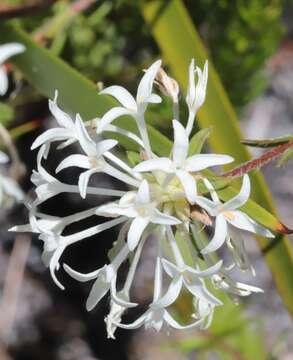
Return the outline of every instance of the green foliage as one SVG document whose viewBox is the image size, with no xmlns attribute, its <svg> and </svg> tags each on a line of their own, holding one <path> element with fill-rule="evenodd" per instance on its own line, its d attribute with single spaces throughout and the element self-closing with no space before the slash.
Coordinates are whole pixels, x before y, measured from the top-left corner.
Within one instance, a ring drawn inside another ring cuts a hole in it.
<svg viewBox="0 0 293 360">
<path fill-rule="evenodd" d="M 263 71 L 264 64 L 269 57 L 273 55 L 280 41 L 283 31 L 280 20 L 284 3 L 284 0 L 222 0 L 218 1 L 208 0 L 197 1 L 185 0 L 189 12 L 198 28 L 203 39 L 208 49 L 225 87 L 233 104 L 240 108 L 262 91 L 266 83 Z"/>
<path fill-rule="evenodd" d="M 6 126 L 10 123 L 14 116 L 14 112 L 13 108 L 8 105 L 4 103 L 0 102 L 0 123 L 5 126 Z"/>
</svg>

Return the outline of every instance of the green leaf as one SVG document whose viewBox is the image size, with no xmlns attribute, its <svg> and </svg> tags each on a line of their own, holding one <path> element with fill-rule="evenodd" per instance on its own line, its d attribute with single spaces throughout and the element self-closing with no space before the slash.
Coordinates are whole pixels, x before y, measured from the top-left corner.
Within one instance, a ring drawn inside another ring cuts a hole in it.
<svg viewBox="0 0 293 360">
<path fill-rule="evenodd" d="M 0 24 L 0 42 L 18 41 L 26 46 L 26 51 L 22 54 L 12 59 L 12 62 L 20 69 L 27 80 L 44 96 L 49 98 L 53 98 L 55 90 L 59 91 L 58 103 L 64 110 L 72 114 L 80 113 L 84 121 L 88 120 L 101 116 L 108 110 L 117 104 L 112 97 L 104 95 L 99 95 L 95 85 L 51 52 L 35 43 L 31 39 L 23 30 L 13 23 L 8 23 L 4 24 Z M 172 145 L 171 141 L 160 132 L 149 125 L 148 126 L 151 144 L 155 152 L 164 156 L 170 153 Z M 137 133 L 137 129 L 134 119 L 127 117 L 122 117 L 114 122 L 124 129 Z M 134 142 L 122 136 L 119 139 L 124 147 L 131 150 L 138 149 Z"/>
<path fill-rule="evenodd" d="M 132 151 L 127 151 L 127 158 L 129 162 L 132 166 L 136 166 L 141 160 L 139 153 Z"/>
<path fill-rule="evenodd" d="M 274 138 L 262 139 L 251 140 L 247 139 L 241 141 L 242 144 L 253 147 L 258 147 L 262 148 L 273 147 L 287 143 L 293 139 L 293 136 L 291 135 L 286 135 L 288 136 L 283 136 Z"/>
<path fill-rule="evenodd" d="M 14 116 L 14 112 L 13 108 L 8 105 L 1 102 L 0 103 L 0 123 L 4 126 L 6 126 L 13 120 Z"/>
<path fill-rule="evenodd" d="M 293 148 L 289 149 L 282 155 L 277 164 L 278 167 L 284 166 L 289 161 L 293 159 L 293 149 L 291 149 Z"/>
<path fill-rule="evenodd" d="M 208 127 L 210 128 L 206 128 L 202 129 L 199 131 L 191 138 L 189 148 L 189 156 L 201 153 L 203 147 L 206 141 L 209 137 L 212 131 L 212 127 Z"/>
<path fill-rule="evenodd" d="M 191 59 L 195 57 L 197 65 L 202 66 L 208 55 L 200 38 L 184 5 L 183 1 L 179 0 L 151 0 L 142 3 L 142 13 L 161 50 L 165 62 L 170 67 L 172 74 L 179 82 L 183 89 L 186 90 L 188 81 L 187 70 Z M 217 153 L 227 153 L 233 156 L 238 164 L 250 160 L 250 155 L 247 149 L 239 144 L 243 137 L 240 130 L 236 114 L 226 94 L 219 77 L 211 61 L 209 59 L 209 77 L 206 102 L 199 111 L 198 118 L 199 123 L 202 128 L 213 126 L 214 130 L 209 139 L 209 143 L 213 151 Z M 289 311 L 293 314 L 293 250 L 288 238 L 283 236 L 273 249 L 265 254 L 265 258 L 270 269 L 280 294 Z M 251 175 L 252 185 L 252 198 L 267 210 L 276 214 L 276 210 L 273 203 L 272 198 L 262 175 L 259 172 Z M 271 243 L 268 239 L 257 237 L 261 248 L 265 248 Z M 170 24 L 177 24 L 171 27 Z"/>
</svg>

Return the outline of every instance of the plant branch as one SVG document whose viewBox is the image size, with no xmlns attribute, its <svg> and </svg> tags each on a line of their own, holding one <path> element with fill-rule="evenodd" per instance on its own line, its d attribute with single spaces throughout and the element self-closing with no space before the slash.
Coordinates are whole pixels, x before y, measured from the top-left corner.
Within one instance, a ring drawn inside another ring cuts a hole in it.
<svg viewBox="0 0 293 360">
<path fill-rule="evenodd" d="M 261 156 L 247 162 L 231 170 L 222 174 L 222 176 L 235 178 L 239 177 L 256 169 L 259 169 L 268 163 L 282 155 L 284 152 L 290 148 L 293 148 L 293 140 L 292 140 L 288 142 L 277 146 L 271 150 L 270 150 L 266 152 L 262 155 Z"/>
</svg>

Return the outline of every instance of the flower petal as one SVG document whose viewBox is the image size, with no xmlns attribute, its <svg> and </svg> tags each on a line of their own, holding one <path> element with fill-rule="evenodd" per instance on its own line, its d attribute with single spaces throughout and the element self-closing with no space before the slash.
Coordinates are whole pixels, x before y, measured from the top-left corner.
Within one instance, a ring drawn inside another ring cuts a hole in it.
<svg viewBox="0 0 293 360">
<path fill-rule="evenodd" d="M 114 202 L 99 206 L 96 211 L 96 214 L 102 216 L 110 216 L 108 217 L 117 216 L 125 216 L 130 218 L 134 218 L 138 216 L 138 214 L 134 207 L 130 205 L 122 205 L 115 203 L 117 202 Z"/>
<path fill-rule="evenodd" d="M 189 144 L 189 140 L 184 127 L 182 125 L 178 120 L 173 120 L 174 137 L 173 156 L 173 160 L 176 166 L 180 167 L 184 165 L 185 160 L 187 157 Z"/>
<path fill-rule="evenodd" d="M 208 268 L 203 270 L 199 270 L 188 267 L 187 271 L 191 273 L 191 274 L 195 274 L 196 276 L 203 277 L 209 277 L 215 273 L 216 273 L 221 269 L 223 262 L 223 260 L 221 260 L 216 263 Z"/>
<path fill-rule="evenodd" d="M 58 173 L 62 170 L 69 167 L 78 167 L 86 169 L 90 169 L 91 168 L 91 164 L 87 155 L 74 154 L 67 157 L 62 161 L 61 162 L 56 169 L 55 172 Z"/>
<path fill-rule="evenodd" d="M 153 83 L 159 69 L 160 69 L 161 65 L 161 60 L 158 60 L 150 66 L 146 71 L 141 80 L 138 87 L 136 99 L 137 103 L 142 103 L 146 102 L 149 97 L 151 96 L 152 92 Z"/>
<path fill-rule="evenodd" d="M 4 67 L 0 66 L 0 96 L 4 96 L 8 89 L 8 79 L 6 71 Z"/>
<path fill-rule="evenodd" d="M 216 203 L 202 196 L 197 196 L 196 199 L 196 204 L 197 204 L 204 209 L 212 216 L 216 216 L 218 213 L 217 209 L 218 207 L 218 203 Z"/>
<path fill-rule="evenodd" d="M 133 111 L 131 111 L 127 108 L 121 107 L 114 107 L 104 114 L 97 124 L 97 132 L 98 134 L 108 130 L 108 126 L 117 118 L 121 116 L 134 114 L 133 113 Z"/>
<path fill-rule="evenodd" d="M 269 230 L 257 223 L 246 214 L 240 211 L 236 210 L 237 211 L 233 211 L 233 219 L 231 218 L 227 219 L 228 222 L 235 227 L 239 229 L 244 230 L 261 235 L 265 237 L 273 238 L 274 236 Z"/>
<path fill-rule="evenodd" d="M 178 297 L 180 293 L 182 286 L 183 282 L 182 280 L 182 276 L 178 275 L 180 276 L 176 276 L 170 284 L 167 291 L 164 296 L 163 296 L 158 300 L 154 303 L 153 302 L 152 307 L 167 307 L 174 303 Z"/>
<path fill-rule="evenodd" d="M 76 134 L 80 145 L 84 152 L 89 156 L 96 156 L 97 152 L 96 148 L 96 144 L 91 138 L 88 133 L 82 120 L 79 114 L 77 114 L 76 117 L 75 124 Z"/>
<path fill-rule="evenodd" d="M 227 155 L 209 154 L 199 154 L 189 157 L 186 161 L 186 165 L 185 169 L 188 171 L 192 171 L 193 172 L 202 170 L 211 167 L 230 163 L 234 160 L 231 156 Z"/>
<path fill-rule="evenodd" d="M 118 144 L 118 141 L 112 139 L 108 139 L 106 140 L 105 140 L 98 142 L 96 146 L 97 146 L 96 151 L 96 157 L 99 158 L 106 152 L 110 150 Z"/>
<path fill-rule="evenodd" d="M 249 177 L 246 173 L 243 177 L 243 181 L 242 186 L 239 193 L 233 198 L 228 201 L 222 205 L 221 209 L 224 211 L 226 210 L 229 211 L 237 209 L 245 204 L 249 198 L 251 186 L 250 185 L 250 181 Z"/>
<path fill-rule="evenodd" d="M 8 44 L 1 45 L 0 48 L 0 65 L 7 61 L 9 58 L 13 56 L 21 53 L 25 51 L 25 46 L 19 43 L 6 43 Z"/>
<path fill-rule="evenodd" d="M 203 249 L 201 251 L 202 254 L 206 254 L 215 251 L 221 247 L 224 243 L 228 232 L 227 223 L 225 218 L 223 215 L 219 215 L 216 217 L 215 226 L 215 231 L 214 235 L 212 239 L 207 246 Z"/>
<path fill-rule="evenodd" d="M 162 101 L 162 99 L 159 95 L 155 94 L 151 94 L 146 100 L 146 102 L 151 103 L 161 103 Z"/>
<path fill-rule="evenodd" d="M 189 329 L 194 327 L 198 327 L 203 323 L 203 319 L 198 320 L 190 324 L 183 326 L 185 325 L 181 325 L 167 312 L 169 311 L 165 310 L 164 315 L 164 320 L 173 328 L 180 330 Z"/>
<path fill-rule="evenodd" d="M 117 323 L 114 321 L 113 322 L 117 327 L 125 329 L 136 329 L 142 326 L 145 321 L 146 317 L 147 316 L 149 311 L 146 312 L 146 313 L 141 316 L 136 320 L 132 323 L 129 324 Z"/>
<path fill-rule="evenodd" d="M 55 89 L 54 100 L 49 100 L 49 109 L 52 114 L 56 120 L 58 124 L 62 127 L 69 129 L 73 129 L 73 121 L 71 117 L 67 113 L 60 109 L 58 105 L 57 106 L 58 91 L 56 90 Z"/>
<path fill-rule="evenodd" d="M 69 138 L 73 137 L 73 133 L 71 130 L 62 128 L 53 128 L 46 131 L 36 138 L 32 145 L 31 146 L 31 150 L 33 150 L 37 148 L 45 143 L 56 141 L 63 141 L 68 139 Z"/>
<path fill-rule="evenodd" d="M 171 173 L 174 171 L 172 162 L 170 159 L 162 157 L 163 158 L 152 159 L 146 160 L 135 166 L 133 170 L 137 172 L 145 172 L 159 170 L 169 173 Z"/>
<path fill-rule="evenodd" d="M 138 191 L 136 197 L 136 202 L 140 204 L 148 204 L 150 201 L 150 197 L 149 186 L 147 180 L 143 180 L 140 185 L 138 189 Z"/>
<path fill-rule="evenodd" d="M 130 251 L 133 251 L 137 245 L 140 239 L 143 232 L 149 223 L 149 219 L 148 218 L 140 217 L 136 217 L 132 222 L 130 226 L 127 238 L 127 241 Z"/>
<path fill-rule="evenodd" d="M 194 177 L 186 171 L 182 170 L 177 170 L 176 173 L 177 177 L 179 178 L 182 185 L 184 189 L 185 194 L 189 202 L 189 203 L 194 204 L 197 200 L 197 190 L 196 181 Z"/>
<path fill-rule="evenodd" d="M 175 278 L 180 272 L 177 266 L 169 261 L 163 258 L 162 260 L 162 264 L 165 271 L 171 278 Z"/>
<path fill-rule="evenodd" d="M 88 184 L 90 177 L 95 173 L 100 171 L 94 168 L 92 169 L 90 169 L 80 174 L 78 182 L 78 185 L 81 197 L 84 199 L 86 198 Z"/>
<path fill-rule="evenodd" d="M 106 281 L 103 276 L 99 276 L 93 285 L 88 298 L 86 302 L 86 307 L 87 311 L 91 311 L 107 293 L 110 289 L 110 282 Z"/>
<path fill-rule="evenodd" d="M 136 102 L 132 95 L 124 88 L 121 86 L 114 85 L 106 88 L 102 90 L 99 94 L 108 95 L 112 96 L 116 99 L 126 108 L 130 110 L 135 112 L 137 111 L 137 107 Z"/>
<path fill-rule="evenodd" d="M 104 268 L 100 268 L 92 272 L 88 273 L 81 273 L 74 270 L 69 266 L 67 264 L 63 264 L 63 267 L 66 272 L 74 279 L 80 282 L 86 282 L 91 280 L 96 279 L 99 274 L 103 269 Z"/>
<path fill-rule="evenodd" d="M 151 218 L 151 222 L 155 224 L 170 225 L 177 225 L 181 223 L 181 221 L 175 217 L 171 216 L 161 212 L 157 209 L 156 208 L 153 210 L 153 214 Z"/>
</svg>

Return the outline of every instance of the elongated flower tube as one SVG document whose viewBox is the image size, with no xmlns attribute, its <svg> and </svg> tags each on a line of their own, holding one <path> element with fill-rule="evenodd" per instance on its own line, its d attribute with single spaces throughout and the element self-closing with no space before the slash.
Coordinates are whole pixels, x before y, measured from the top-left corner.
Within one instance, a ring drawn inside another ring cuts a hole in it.
<svg viewBox="0 0 293 360">
<path fill-rule="evenodd" d="M 33 142 L 32 149 L 38 149 L 37 164 L 31 179 L 36 188 L 36 198 L 29 206 L 29 224 L 16 226 L 11 230 L 37 233 L 43 244 L 43 260 L 57 286 L 64 290 L 65 285 L 57 279 L 57 271 L 63 270 L 76 281 L 93 283 L 85 306 L 89 312 L 96 307 L 104 297 L 110 296 L 110 309 L 105 319 L 108 337 L 113 339 L 117 328 L 134 329 L 143 326 L 157 331 L 174 329 L 181 330 L 189 328 L 206 328 L 211 324 L 215 308 L 225 306 L 213 292 L 213 288 L 224 291 L 234 296 L 245 296 L 262 291 L 258 288 L 238 281 L 229 273 L 232 268 L 237 267 L 244 271 L 252 269 L 241 236 L 243 230 L 269 237 L 274 234 L 240 210 L 250 196 L 250 183 L 248 175 L 243 176 L 243 183 L 238 195 L 226 202 L 220 200 L 218 190 L 228 181 L 214 174 L 209 168 L 231 163 L 234 158 L 225 154 L 193 153 L 190 138 L 197 110 L 204 104 L 208 75 L 207 62 L 202 71 L 191 62 L 189 73 L 189 85 L 186 100 L 189 112 L 186 128 L 179 121 L 178 84 L 161 70 L 158 76 L 161 63 L 159 59 L 147 69 L 139 84 L 135 98 L 122 86 L 111 86 L 103 90 L 100 94 L 113 96 L 122 106 L 112 108 L 100 118 L 89 119 L 84 123 L 79 114 L 68 114 L 57 105 L 57 92 L 54 99 L 49 101 L 49 109 L 59 125 L 43 133 Z M 145 120 L 149 103 L 160 103 L 161 97 L 153 92 L 153 84 L 160 81 L 159 90 L 172 98 L 174 118 L 172 122 L 174 135 L 174 142 L 169 156 L 162 157 L 152 149 L 150 139 Z M 107 264 L 93 265 L 94 270 L 88 273 L 82 273 L 77 270 L 78 264 L 65 264 L 61 267 L 63 251 L 75 243 L 101 234 L 114 227 L 119 227 L 118 238 L 110 239 L 113 245 L 109 251 Z M 136 271 L 144 254 L 144 247 L 152 241 L 155 252 L 155 267 L 150 275 L 154 280 L 150 303 L 131 324 L 123 319 L 125 314 L 138 304 L 131 291 L 135 283 Z M 97 199 L 96 205 L 81 211 L 71 210 L 70 214 L 58 215 L 44 213 L 38 208 L 53 197 L 57 197 L 62 193 L 78 195 L 81 204 L 86 205 L 86 197 L 91 195 L 91 203 Z M 194 308 L 190 315 L 190 320 L 185 323 L 175 320 L 171 312 L 183 291 L 191 296 Z M 117 133 L 134 141 L 139 149 L 134 155 L 135 165 L 130 161 L 117 140 L 107 138 L 108 131 Z M 58 163 L 53 176 L 46 168 L 47 156 L 63 148 L 75 149 Z M 120 184 L 124 183 L 123 189 L 97 186 L 91 183 L 100 172 Z M 123 129 L 123 121 L 118 125 L 113 123 L 117 117 L 128 115 L 134 119 L 138 128 L 138 135 Z M 58 178 L 59 172 L 69 168 L 83 169 L 76 181 L 70 179 L 70 184 Z M 226 241 L 229 252 L 228 260 L 220 259 L 211 254 L 219 249 Z M 203 243 L 201 233 L 207 225 L 212 228 L 212 239 Z M 82 221 L 90 217 L 96 218 L 97 224 L 89 227 Z M 69 233 L 73 223 L 80 223 L 80 229 Z M 124 280 L 120 281 L 120 268 L 127 269 Z M 0 152 L 0 161 L 4 162 L 7 158 Z M 199 77 L 196 86 L 194 77 Z"/>
</svg>

